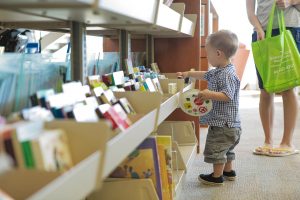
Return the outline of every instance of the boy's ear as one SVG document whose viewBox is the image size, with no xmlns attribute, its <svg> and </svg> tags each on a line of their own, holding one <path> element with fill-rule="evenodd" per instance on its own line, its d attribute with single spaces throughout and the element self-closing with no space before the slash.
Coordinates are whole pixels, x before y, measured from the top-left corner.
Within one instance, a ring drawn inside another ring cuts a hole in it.
<svg viewBox="0 0 300 200">
<path fill-rule="evenodd" d="M 217 50 L 217 56 L 220 56 L 221 55 L 221 51 L 219 50 Z"/>
</svg>

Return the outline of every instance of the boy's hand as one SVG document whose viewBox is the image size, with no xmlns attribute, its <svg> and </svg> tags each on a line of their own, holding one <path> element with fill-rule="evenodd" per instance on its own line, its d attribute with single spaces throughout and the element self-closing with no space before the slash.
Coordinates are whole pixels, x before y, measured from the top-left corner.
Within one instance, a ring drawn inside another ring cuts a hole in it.
<svg viewBox="0 0 300 200">
<path fill-rule="evenodd" d="M 210 98 L 211 91 L 207 89 L 203 89 L 205 90 L 200 91 L 198 95 L 198 96 L 202 101 L 210 99 L 211 97 Z"/>
<path fill-rule="evenodd" d="M 184 78 L 188 77 L 188 72 L 177 72 L 177 77 L 180 78 Z"/>
<path fill-rule="evenodd" d="M 291 0 L 276 0 L 276 4 L 279 8 L 283 10 L 287 8 L 292 5 L 292 4 Z"/>
</svg>

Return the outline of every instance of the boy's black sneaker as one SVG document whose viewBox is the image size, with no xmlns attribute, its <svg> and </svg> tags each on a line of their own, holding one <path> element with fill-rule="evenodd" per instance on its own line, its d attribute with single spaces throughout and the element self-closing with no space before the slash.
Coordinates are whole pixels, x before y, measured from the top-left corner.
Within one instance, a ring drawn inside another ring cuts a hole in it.
<svg viewBox="0 0 300 200">
<path fill-rule="evenodd" d="M 211 185 L 222 185 L 224 184 L 224 180 L 223 176 L 217 177 L 213 177 L 213 173 L 209 174 L 200 174 L 198 178 L 198 180 L 204 184 Z"/>
<path fill-rule="evenodd" d="M 229 171 L 231 172 L 225 172 L 224 170 L 223 175 L 225 179 L 230 181 L 234 181 L 236 177 L 236 172 L 233 170 Z"/>
</svg>

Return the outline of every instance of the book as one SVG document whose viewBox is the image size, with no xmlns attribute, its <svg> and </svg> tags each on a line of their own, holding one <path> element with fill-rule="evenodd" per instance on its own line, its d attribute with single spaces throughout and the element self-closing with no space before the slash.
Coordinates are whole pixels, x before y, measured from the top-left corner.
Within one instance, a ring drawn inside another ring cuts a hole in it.
<svg viewBox="0 0 300 200">
<path fill-rule="evenodd" d="M 55 93 L 54 89 L 48 89 L 44 90 L 41 90 L 37 91 L 36 96 L 38 101 L 38 105 L 39 105 L 44 108 L 49 108 L 49 104 L 48 106 L 47 101 L 48 97 L 54 95 Z"/>
<path fill-rule="evenodd" d="M 96 122 L 98 121 L 98 117 L 95 110 L 96 110 L 96 107 L 93 105 L 86 105 L 78 104 L 74 106 L 73 112 L 75 120 L 79 122 Z"/>
<path fill-rule="evenodd" d="M 126 59 L 125 60 L 126 74 L 129 75 L 130 74 L 134 74 L 134 71 L 132 61 L 130 58 L 128 58 Z"/>
<path fill-rule="evenodd" d="M 92 107 L 96 108 L 100 105 L 99 104 L 96 97 L 94 96 L 90 96 L 92 97 L 87 97 L 85 100 L 85 104 L 88 105 L 92 106 Z"/>
<path fill-rule="evenodd" d="M 101 95 L 100 98 L 104 104 L 105 103 L 106 103 L 111 105 L 117 101 L 115 95 L 114 97 L 114 93 L 110 90 L 108 90 L 104 91 Z"/>
<path fill-rule="evenodd" d="M 63 90 L 63 94 L 64 93 L 75 102 L 80 102 L 84 101 L 86 97 L 85 92 L 85 90 L 81 82 L 77 82 L 73 81 L 73 82 L 63 84 L 62 86 Z"/>
<path fill-rule="evenodd" d="M 156 90 L 162 94 L 163 94 L 163 91 L 158 78 L 153 78 L 152 80 L 153 84 L 156 88 Z"/>
<path fill-rule="evenodd" d="M 54 117 L 51 112 L 50 110 L 43 108 L 40 106 L 34 106 L 36 107 L 26 108 L 22 109 L 21 113 L 22 119 L 30 121 L 41 120 L 46 121 L 50 121 L 54 119 Z"/>
<path fill-rule="evenodd" d="M 118 103 L 117 103 L 112 106 L 116 112 L 118 116 L 116 119 L 116 121 L 121 130 L 124 130 L 129 127 L 132 123 L 128 117 L 126 113 L 123 109 L 121 105 Z"/>
<path fill-rule="evenodd" d="M 96 110 L 97 115 L 101 118 L 105 118 L 107 120 L 111 123 L 112 127 L 113 130 L 119 127 L 118 126 L 118 125 L 115 119 L 114 115 L 118 115 L 117 114 L 114 110 L 110 104 L 102 104 L 101 106 L 100 104 Z"/>
<path fill-rule="evenodd" d="M 149 178 L 152 180 L 157 192 L 159 199 L 162 200 L 162 190 L 160 174 L 159 158 L 158 156 L 156 138 L 154 137 L 149 137 L 144 140 L 137 148 L 137 149 L 132 152 L 115 170 L 109 177 L 116 178 L 133 178 L 138 179 L 145 178 Z"/>
<path fill-rule="evenodd" d="M 99 88 L 102 88 L 103 90 L 107 90 L 107 86 L 106 85 L 101 79 L 99 75 L 92 75 L 94 76 L 89 76 L 87 77 L 89 86 L 93 89 L 101 87 Z"/>
<path fill-rule="evenodd" d="M 157 92 L 158 91 L 150 78 L 146 78 L 145 81 L 146 84 L 148 88 L 148 91 L 153 92 Z"/>
<path fill-rule="evenodd" d="M 43 122 L 39 121 L 24 122 L 22 121 L 12 124 L 11 127 L 13 131 L 11 138 L 12 138 L 12 143 L 15 156 L 17 162 L 17 166 L 20 168 L 34 168 L 34 162 L 32 154 L 31 145 L 27 142 L 38 137 L 38 135 L 42 133 L 43 127 Z"/>
<path fill-rule="evenodd" d="M 158 146 L 159 145 L 161 145 L 164 147 L 165 159 L 167 175 L 168 179 L 168 184 L 171 198 L 171 200 L 174 195 L 175 189 L 175 185 L 173 179 L 173 170 L 172 159 L 172 140 L 171 136 L 165 136 L 157 135 L 156 137 Z"/>
<path fill-rule="evenodd" d="M 169 181 L 167 165 L 166 159 L 165 146 L 160 144 L 157 144 L 158 153 L 159 157 L 159 161 L 161 174 L 159 175 L 161 175 L 162 193 L 162 199 L 165 200 L 170 200 L 172 199 L 171 196 L 172 191 L 170 186 Z"/>
<path fill-rule="evenodd" d="M 151 69 L 156 73 L 160 73 L 159 67 L 158 67 L 157 63 L 151 63 Z"/>
<path fill-rule="evenodd" d="M 2 141 L 0 141 L 0 147 L 1 147 L 2 144 L 4 146 L 1 148 L 0 149 L 0 151 L 3 149 L 8 156 L 10 156 L 13 162 L 13 166 L 17 167 L 17 162 L 15 153 L 13 145 L 12 135 L 13 133 L 13 129 L 8 127 L 4 127 L 1 131 L 0 129 L 0 140 L 2 136 Z"/>
<path fill-rule="evenodd" d="M 37 164 L 36 166 L 41 169 L 48 171 L 65 171 L 71 168 L 73 164 L 69 147 L 68 139 L 66 133 L 61 129 L 55 129 L 51 130 L 44 130 L 42 134 L 31 142 L 34 152 L 34 157 L 36 158 Z"/>
<path fill-rule="evenodd" d="M 123 97 L 123 98 L 118 99 L 116 103 L 119 103 L 123 109 L 127 114 L 136 114 L 136 112 L 132 106 L 127 99 L 128 98 Z"/>
<path fill-rule="evenodd" d="M 124 77 L 124 73 L 123 71 L 119 71 L 117 72 L 113 72 L 112 75 L 113 81 L 113 85 L 116 86 L 124 84 L 125 80 Z"/>
<path fill-rule="evenodd" d="M 116 104 L 112 106 L 107 104 L 103 104 L 98 107 L 98 111 L 103 117 L 111 122 L 112 126 L 113 129 L 120 128 L 121 131 L 123 131 L 130 126 L 131 123 L 126 114 L 122 108 L 119 104 Z"/>
</svg>

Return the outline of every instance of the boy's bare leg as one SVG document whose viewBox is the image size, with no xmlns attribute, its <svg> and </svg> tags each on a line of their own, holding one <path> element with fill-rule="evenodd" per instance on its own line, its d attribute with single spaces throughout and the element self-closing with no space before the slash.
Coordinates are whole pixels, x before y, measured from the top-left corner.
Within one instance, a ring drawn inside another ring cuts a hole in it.
<svg viewBox="0 0 300 200">
<path fill-rule="evenodd" d="M 219 163 L 221 164 L 213 164 L 213 166 L 214 172 L 213 177 L 217 177 L 215 178 L 222 176 L 223 175 L 224 165 L 226 164 L 223 163 Z"/>
<path fill-rule="evenodd" d="M 232 168 L 232 161 L 227 161 L 227 163 L 225 163 L 224 170 L 226 172 L 231 172 Z"/>
<path fill-rule="evenodd" d="M 261 121 L 263 128 L 265 136 L 265 144 L 268 145 L 272 145 L 273 141 L 272 134 L 273 128 L 274 110 L 274 94 L 267 93 L 266 91 L 262 89 L 260 95 L 259 109 Z"/>
<path fill-rule="evenodd" d="M 292 140 L 294 130 L 296 123 L 298 108 L 298 104 L 296 95 L 293 89 L 292 89 L 282 92 L 283 105 L 284 115 L 284 131 L 281 143 L 280 142 L 280 147 L 293 147 Z"/>
</svg>

